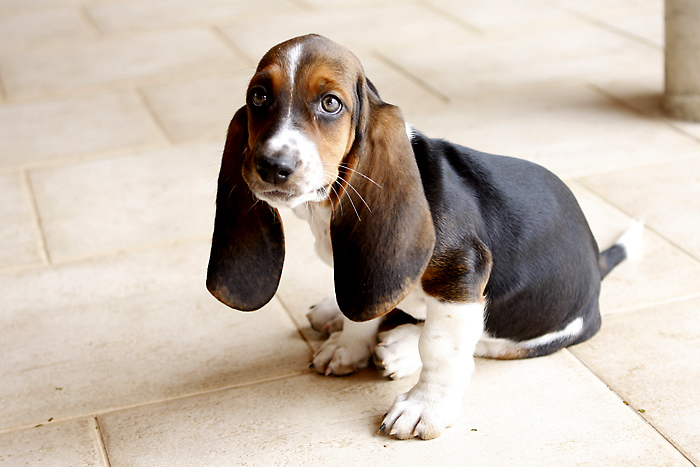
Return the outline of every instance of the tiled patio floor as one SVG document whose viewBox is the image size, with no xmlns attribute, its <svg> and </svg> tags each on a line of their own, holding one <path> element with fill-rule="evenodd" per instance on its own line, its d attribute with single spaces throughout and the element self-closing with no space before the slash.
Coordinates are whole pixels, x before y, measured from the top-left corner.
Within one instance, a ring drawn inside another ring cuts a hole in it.
<svg viewBox="0 0 700 467">
<path fill-rule="evenodd" d="M 663 85 L 663 1 L 657 0 L 157 0 L 0 0 L 0 466 L 470 465 L 483 466 L 700 466 L 700 124 L 667 120 L 659 109 Z M 605 280 L 601 300 L 603 330 L 588 342 L 545 358 L 506 362 L 479 359 L 460 423 L 435 441 L 397 441 L 377 433 L 380 420 L 396 394 L 409 388 L 416 378 L 387 382 L 370 369 L 346 378 L 320 377 L 307 367 L 321 340 L 304 319 L 309 305 L 332 293 L 332 273 L 315 258 L 307 225 L 291 218 L 284 224 L 290 247 L 278 296 L 259 313 L 239 313 L 221 305 L 205 290 L 204 279 L 213 220 L 216 178 L 228 120 L 244 101 L 245 86 L 259 57 L 276 42 L 307 32 L 322 33 L 354 50 L 385 99 L 400 106 L 411 123 L 429 136 L 442 137 L 485 151 L 523 157 L 552 168 L 574 189 L 603 248 L 616 238 L 634 217 L 646 219 L 646 251 L 642 261 L 624 263 Z"/>
</svg>

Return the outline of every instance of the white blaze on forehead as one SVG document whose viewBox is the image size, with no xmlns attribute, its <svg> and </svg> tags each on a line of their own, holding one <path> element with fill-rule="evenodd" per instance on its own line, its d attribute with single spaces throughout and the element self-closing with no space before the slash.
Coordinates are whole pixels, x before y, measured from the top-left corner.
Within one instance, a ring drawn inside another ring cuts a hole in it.
<svg viewBox="0 0 700 467">
<path fill-rule="evenodd" d="M 298 67 L 302 54 L 302 44 L 296 44 L 289 49 L 287 53 L 287 72 L 289 76 L 289 85 L 290 89 L 289 100 L 286 117 L 286 124 L 289 124 L 292 118 L 292 111 L 294 99 L 294 93 L 295 79 Z"/>
<path fill-rule="evenodd" d="M 267 145 L 268 150 L 273 151 L 281 150 L 284 148 L 291 149 L 295 149 L 299 151 L 303 163 L 306 158 L 317 157 L 316 146 L 305 134 L 295 127 L 293 120 L 293 103 L 295 78 L 300 60 L 301 60 L 303 45 L 299 43 L 291 47 L 287 52 L 287 65 L 286 70 L 289 75 L 289 82 L 290 90 L 288 106 L 286 110 L 286 115 L 282 120 L 280 127 L 274 135 L 268 140 Z"/>
<path fill-rule="evenodd" d="M 288 54 L 288 66 L 287 70 L 289 74 L 290 84 L 293 90 L 296 72 L 302 55 L 302 44 L 297 44 L 289 49 Z"/>
</svg>

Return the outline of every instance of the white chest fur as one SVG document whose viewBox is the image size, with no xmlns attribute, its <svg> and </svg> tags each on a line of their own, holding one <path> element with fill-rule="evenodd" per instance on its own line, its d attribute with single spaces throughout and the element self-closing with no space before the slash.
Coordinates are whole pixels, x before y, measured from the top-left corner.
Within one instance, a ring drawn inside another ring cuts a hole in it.
<svg viewBox="0 0 700 467">
<path fill-rule="evenodd" d="M 333 257 L 330 230 L 330 222 L 332 214 L 332 209 L 330 205 L 318 203 L 306 203 L 292 209 L 295 215 L 299 218 L 307 221 L 314 236 L 316 252 L 322 260 L 332 267 L 333 265 Z"/>
</svg>

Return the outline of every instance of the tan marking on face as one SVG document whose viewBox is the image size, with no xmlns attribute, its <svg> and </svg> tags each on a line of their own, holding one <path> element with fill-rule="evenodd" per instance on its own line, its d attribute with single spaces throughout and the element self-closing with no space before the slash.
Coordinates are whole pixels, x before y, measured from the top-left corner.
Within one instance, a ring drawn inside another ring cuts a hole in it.
<svg viewBox="0 0 700 467">
<path fill-rule="evenodd" d="M 338 175 L 338 166 L 349 151 L 354 140 L 355 132 L 352 123 L 352 114 L 355 104 L 353 98 L 352 89 L 348 89 L 347 78 L 339 75 L 326 64 L 321 63 L 316 67 L 311 69 L 307 76 L 302 77 L 299 84 L 300 90 L 308 99 L 312 108 L 311 118 L 304 120 L 302 124 L 306 133 L 315 140 L 322 163 L 327 174 L 329 183 L 336 179 Z M 335 96 L 341 103 L 343 108 L 338 116 L 329 115 L 325 117 L 322 107 L 322 99 L 330 95 Z"/>
<path fill-rule="evenodd" d="M 248 93 L 258 86 L 264 87 L 268 93 L 268 98 L 275 98 L 284 90 L 284 85 L 287 81 L 287 76 L 282 66 L 276 62 L 272 62 L 262 69 L 258 70 L 251 80 L 248 87 Z M 248 130 L 249 134 L 248 143 L 248 147 L 255 147 L 264 133 L 280 116 L 274 114 L 273 118 L 267 118 L 262 122 L 257 119 L 252 119 L 249 111 L 249 119 Z"/>
</svg>

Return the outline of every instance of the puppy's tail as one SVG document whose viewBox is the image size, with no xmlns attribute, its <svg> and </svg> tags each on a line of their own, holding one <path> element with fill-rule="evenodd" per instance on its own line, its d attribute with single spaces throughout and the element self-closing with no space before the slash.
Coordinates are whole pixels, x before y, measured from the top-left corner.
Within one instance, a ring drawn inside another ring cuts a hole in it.
<svg viewBox="0 0 700 467">
<path fill-rule="evenodd" d="M 631 225 L 628 229 L 616 242 L 613 246 L 600 253 L 598 262 L 601 280 L 616 266 L 626 259 L 638 259 L 642 256 L 643 250 L 643 237 L 644 223 L 641 221 L 633 221 Z"/>
</svg>

